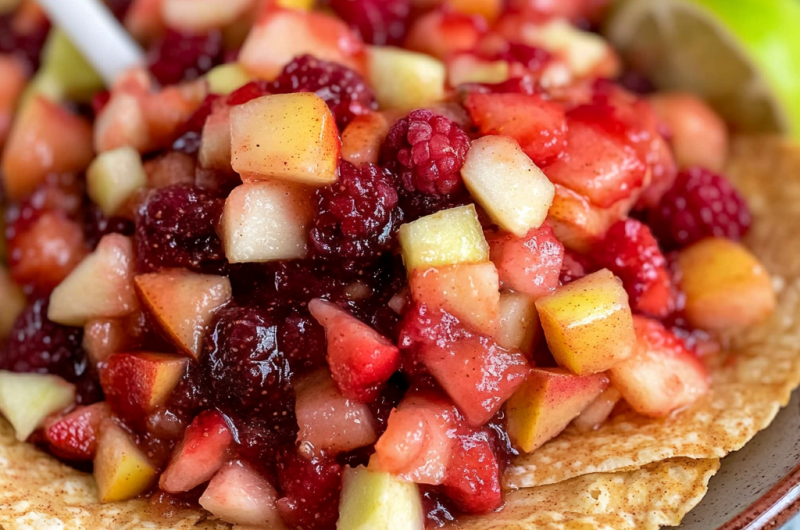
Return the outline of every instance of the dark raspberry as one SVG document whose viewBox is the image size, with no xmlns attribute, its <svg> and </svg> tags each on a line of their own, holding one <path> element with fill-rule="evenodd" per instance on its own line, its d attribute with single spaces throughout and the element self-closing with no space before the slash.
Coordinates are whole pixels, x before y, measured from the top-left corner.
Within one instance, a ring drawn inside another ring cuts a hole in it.
<svg viewBox="0 0 800 530">
<path fill-rule="evenodd" d="M 133 236 L 135 231 L 135 225 L 132 220 L 121 217 L 106 217 L 96 205 L 92 204 L 89 207 L 84 220 L 84 231 L 86 235 L 86 240 L 88 247 L 94 249 L 102 237 L 108 234 L 116 233 L 128 236 Z"/>
<path fill-rule="evenodd" d="M 293 446 L 285 449 L 279 457 L 278 464 L 279 485 L 284 495 L 277 503 L 279 511 L 287 525 L 292 528 L 303 528 L 303 530 L 335 530 L 338 514 L 338 505 L 341 488 L 341 466 L 333 459 L 321 457 L 305 458 L 299 455 Z"/>
<path fill-rule="evenodd" d="M 369 164 L 357 167 L 343 160 L 339 167 L 339 180 L 334 184 L 327 186 L 316 191 L 317 215 L 310 233 L 310 240 L 317 254 L 328 258 L 341 259 L 360 259 L 373 257 L 387 246 L 401 220 L 400 212 L 396 209 L 398 198 L 393 176 L 388 170 Z"/>
<path fill-rule="evenodd" d="M 381 152 L 382 161 L 390 170 L 399 175 L 405 191 L 435 196 L 447 196 L 460 190 L 462 181 L 459 173 L 469 148 L 469 139 L 465 132 L 452 121 L 427 109 L 412 111 L 408 116 L 395 122 L 390 129 Z"/>
<path fill-rule="evenodd" d="M 273 83 L 272 89 L 276 93 L 313 92 L 326 102 L 334 116 L 338 125 L 341 130 L 356 116 L 366 114 L 377 109 L 377 105 L 374 92 L 366 83 L 362 76 L 353 70 L 337 63 L 320 60 L 310 55 L 304 55 L 295 58 L 287 65 Z"/>
<path fill-rule="evenodd" d="M 137 266 L 141 272 L 157 271 L 163 268 L 186 268 L 200 272 L 219 272 L 224 265 L 225 259 L 222 244 L 215 230 L 225 202 L 206 191 L 190 185 L 179 184 L 152 191 L 139 209 L 136 220 Z"/>
<path fill-rule="evenodd" d="M 401 45 L 405 36 L 412 4 L 412 0 L 331 0 L 330 6 L 341 18 L 357 31 L 366 43 L 378 45 Z"/>
<path fill-rule="evenodd" d="M 673 187 L 666 193 L 657 207 L 650 211 L 648 222 L 661 243 L 667 248 L 682 248 L 707 237 L 722 237 L 738 241 L 749 231 L 752 219 L 747 203 L 732 185 L 723 177 L 701 168 L 694 168 L 679 173 Z"/>
<path fill-rule="evenodd" d="M 440 488 L 435 486 L 420 485 L 420 491 L 422 499 L 422 504 L 426 519 L 425 528 L 441 528 L 455 521 L 455 515 L 458 513 L 452 503 Z"/>
<path fill-rule="evenodd" d="M 279 338 L 281 347 L 289 363 L 293 373 L 298 375 L 327 365 L 325 358 L 327 346 L 324 329 L 307 311 L 293 313 L 285 318 L 279 329 Z"/>
<path fill-rule="evenodd" d="M 590 272 L 591 268 L 589 261 L 586 257 L 570 249 L 565 249 L 560 276 L 560 283 L 564 285 L 584 277 Z"/>
<path fill-rule="evenodd" d="M 190 80 L 196 79 L 218 64 L 222 60 L 223 49 L 222 34 L 218 31 L 212 31 L 204 35 L 192 35 L 184 34 L 174 31 L 169 31 L 148 50 L 148 60 L 149 70 L 162 85 L 171 85 Z"/>
<path fill-rule="evenodd" d="M 277 479 L 275 466 L 277 455 L 282 444 L 291 443 L 290 439 L 281 440 L 279 436 L 268 422 L 261 418 L 254 419 L 241 419 L 234 417 L 232 421 L 236 430 L 236 450 L 239 456 L 253 466 L 260 473 L 275 483 Z"/>
</svg>

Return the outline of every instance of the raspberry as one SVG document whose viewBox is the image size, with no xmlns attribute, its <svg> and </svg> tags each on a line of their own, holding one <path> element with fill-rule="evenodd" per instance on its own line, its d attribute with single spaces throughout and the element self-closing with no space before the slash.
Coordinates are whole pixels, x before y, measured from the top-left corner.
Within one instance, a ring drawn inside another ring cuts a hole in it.
<svg viewBox="0 0 800 530">
<path fill-rule="evenodd" d="M 315 457 L 307 459 L 299 455 L 293 446 L 285 449 L 279 457 L 277 469 L 280 488 L 285 496 L 277 501 L 278 509 L 284 520 L 291 528 L 302 528 L 306 530 L 335 530 L 338 516 L 338 506 L 341 487 L 341 466 L 334 460 L 328 457 Z"/>
<path fill-rule="evenodd" d="M 170 85 L 179 83 L 183 81 L 196 79 L 208 71 L 221 61 L 223 52 L 222 34 L 217 30 L 204 35 L 188 35 L 173 31 L 168 31 L 163 38 L 154 44 L 148 52 L 148 63 L 150 71 L 162 85 Z"/>
<path fill-rule="evenodd" d="M 197 110 L 178 129 L 176 134 L 177 138 L 173 143 L 173 149 L 188 154 L 193 155 L 198 152 L 200 147 L 203 128 L 207 119 L 213 110 L 215 101 L 220 97 L 214 94 L 209 94 Z"/>
<path fill-rule="evenodd" d="M 330 6 L 341 18 L 357 31 L 366 43 L 378 45 L 401 45 L 405 36 L 412 2 L 408 0 L 331 0 Z"/>
<path fill-rule="evenodd" d="M 408 192 L 419 192 L 426 195 L 441 196 L 453 194 L 461 188 L 462 181 L 459 173 L 469 148 L 469 139 L 465 132 L 449 119 L 428 110 L 414 110 L 406 117 L 395 122 L 390 129 L 382 149 L 381 157 L 384 164 L 400 176 L 403 187 Z"/>
<path fill-rule="evenodd" d="M 682 248 L 707 237 L 723 237 L 737 241 L 747 233 L 751 225 L 752 218 L 746 202 L 730 183 L 723 177 L 701 168 L 694 168 L 679 173 L 674 185 L 663 197 L 658 206 L 649 213 L 648 222 L 663 245 L 668 248 Z"/>
<path fill-rule="evenodd" d="M 398 203 L 398 196 L 394 186 L 394 178 L 388 170 L 369 164 L 357 167 L 343 160 L 339 166 L 340 174 L 339 182 L 316 191 L 317 209 L 317 216 L 310 234 L 311 241 L 317 253 L 325 257 L 356 259 L 373 257 L 389 242 L 399 221 L 399 211 L 395 210 Z"/>
<path fill-rule="evenodd" d="M 334 116 L 341 130 L 356 116 L 366 114 L 377 109 L 374 92 L 357 72 L 339 64 L 320 60 L 310 55 L 303 55 L 294 59 L 284 67 L 282 72 L 273 83 L 272 89 L 276 93 L 313 92 L 326 102 Z"/>
</svg>

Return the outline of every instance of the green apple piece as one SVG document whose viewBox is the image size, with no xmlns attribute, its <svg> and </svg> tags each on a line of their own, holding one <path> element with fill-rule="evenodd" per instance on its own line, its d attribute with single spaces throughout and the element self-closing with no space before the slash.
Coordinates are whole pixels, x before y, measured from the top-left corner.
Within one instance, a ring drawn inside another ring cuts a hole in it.
<svg viewBox="0 0 800 530">
<path fill-rule="evenodd" d="M 489 260 L 489 246 L 486 240 L 474 205 L 467 205 L 438 212 L 401 226 L 399 230 L 399 238 L 404 262 L 409 274 L 418 268 L 426 268 L 453 265 L 460 263 L 481 263 Z"/>
<path fill-rule="evenodd" d="M 393 47 L 370 46 L 367 55 L 367 80 L 374 89 L 379 106 L 383 108 L 411 109 L 424 106 L 443 100 L 445 90 L 446 68 L 442 62 L 430 56 Z"/>
<path fill-rule="evenodd" d="M 42 423 L 49 415 L 62 410 L 74 403 L 75 397 L 75 387 L 58 376 L 46 374 L 34 374 L 0 371 L 0 411 L 15 429 L 16 437 L 19 441 L 25 441 Z"/>
<path fill-rule="evenodd" d="M 217 66 L 211 69 L 206 75 L 210 93 L 221 95 L 228 95 L 248 83 L 252 80 L 251 76 L 237 63 L 230 63 Z"/>
<path fill-rule="evenodd" d="M 55 29 L 50 33 L 43 50 L 41 71 L 45 77 L 53 80 L 59 87 L 63 97 L 77 102 L 89 103 L 96 92 L 103 89 L 105 85 L 102 79 L 72 43 L 63 31 Z"/>
<path fill-rule="evenodd" d="M 339 510 L 340 514 L 336 530 L 422 530 L 424 526 L 424 518 L 420 494 L 416 484 L 400 480 L 389 473 L 372 471 L 359 465 L 359 467 L 345 469 Z"/>
<path fill-rule="evenodd" d="M 126 146 L 99 154 L 89 167 L 86 174 L 88 195 L 100 208 L 106 216 L 113 216 L 135 192 L 147 185 L 147 178 L 139 152 L 131 147 Z"/>
</svg>

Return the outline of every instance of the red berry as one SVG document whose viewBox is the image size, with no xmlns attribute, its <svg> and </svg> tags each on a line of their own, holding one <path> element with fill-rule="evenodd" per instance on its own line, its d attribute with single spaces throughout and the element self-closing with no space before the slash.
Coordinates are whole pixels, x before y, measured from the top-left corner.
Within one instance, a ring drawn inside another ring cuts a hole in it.
<svg viewBox="0 0 800 530">
<path fill-rule="evenodd" d="M 359 33 L 361 37 L 366 43 L 378 45 L 399 45 L 403 42 L 406 32 L 412 1 L 408 0 L 331 0 L 330 6 L 340 17 Z"/>
<path fill-rule="evenodd" d="M 458 191 L 462 184 L 460 172 L 469 148 L 469 139 L 465 132 L 452 121 L 428 110 L 414 110 L 406 117 L 395 122 L 390 129 L 382 149 L 381 157 L 384 164 L 400 176 L 403 187 L 408 192 L 419 192 L 426 195 L 441 196 L 448 195 Z"/>
<path fill-rule="evenodd" d="M 279 512 L 289 527 L 307 530 L 335 530 L 338 514 L 338 505 L 341 487 L 341 466 L 334 460 L 323 457 L 305 458 L 299 455 L 295 449 L 291 447 L 283 451 L 277 464 L 279 485 L 284 495 L 277 503 Z"/>
<path fill-rule="evenodd" d="M 570 283 L 584 277 L 590 270 L 589 260 L 582 255 L 570 249 L 565 249 L 559 280 L 562 285 Z"/>
<path fill-rule="evenodd" d="M 217 31 L 212 31 L 204 35 L 189 35 L 169 30 L 162 38 L 151 47 L 148 53 L 148 62 L 150 71 L 162 85 L 170 85 L 179 83 L 183 81 L 196 79 L 214 67 L 222 58 L 223 46 L 221 33 Z"/>
<path fill-rule="evenodd" d="M 462 512 L 475 514 L 486 513 L 496 509 L 502 505 L 503 499 L 500 477 L 500 466 L 490 441 L 491 435 L 486 431 L 477 431 L 459 436 L 446 479 L 442 485 L 444 493 L 452 500 Z"/>
<path fill-rule="evenodd" d="M 702 168 L 694 168 L 679 173 L 674 185 L 663 197 L 657 207 L 650 211 L 648 222 L 663 245 L 668 248 L 682 248 L 707 237 L 723 237 L 738 241 L 747 233 L 751 225 L 752 219 L 748 206 L 744 199 L 725 178 Z"/>
<path fill-rule="evenodd" d="M 240 105 L 259 97 L 270 94 L 270 88 L 268 82 L 261 80 L 256 80 L 248 83 L 228 95 L 225 101 L 228 105 L 235 106 Z"/>
</svg>

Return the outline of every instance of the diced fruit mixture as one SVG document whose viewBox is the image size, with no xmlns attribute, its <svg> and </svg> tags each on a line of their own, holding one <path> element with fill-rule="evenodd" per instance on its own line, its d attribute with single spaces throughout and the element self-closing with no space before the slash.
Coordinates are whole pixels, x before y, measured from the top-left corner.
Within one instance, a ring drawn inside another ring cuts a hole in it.
<svg viewBox="0 0 800 530">
<path fill-rule="evenodd" d="M 516 454 L 534 451 L 568 427 L 583 432 L 601 427 L 621 409 L 656 418 L 679 412 L 709 392 L 707 360 L 681 339 L 699 330 L 710 339 L 767 319 L 776 303 L 768 272 L 740 242 L 753 222 L 745 200 L 723 176 L 729 136 L 723 121 L 703 102 L 688 94 L 635 95 L 613 80 L 625 75 L 613 50 L 600 36 L 566 21 L 597 21 L 609 1 L 573 0 L 564 12 L 490 0 L 419 2 L 408 0 L 254 1 L 119 0 L 113 11 L 147 50 L 147 67 L 127 72 L 107 88 L 66 38 L 42 16 L 18 25 L 22 11 L 0 16 L 0 138 L 4 223 L 0 270 L 0 411 L 22 440 L 29 439 L 69 464 L 95 470 L 101 503 L 135 498 L 178 499 L 230 524 L 259 528 L 423 530 L 460 515 L 495 511 L 503 506 L 502 472 Z M 686 123 L 713 123 L 714 134 Z"/>
</svg>

